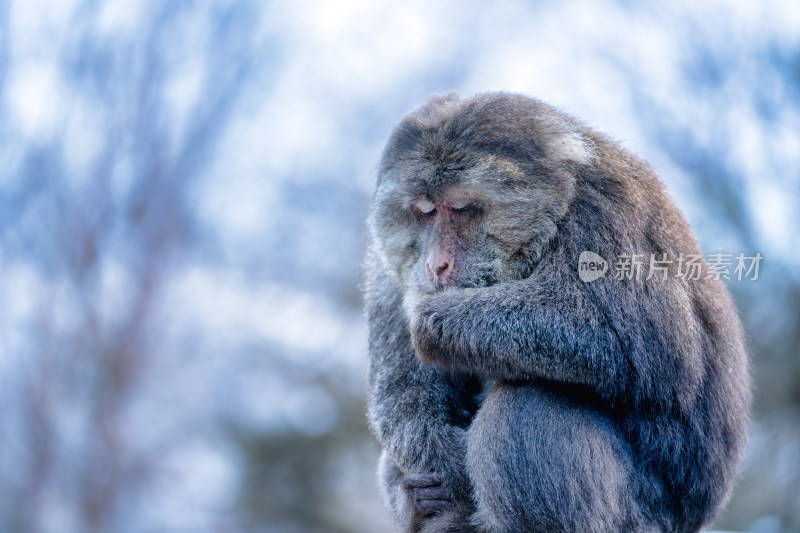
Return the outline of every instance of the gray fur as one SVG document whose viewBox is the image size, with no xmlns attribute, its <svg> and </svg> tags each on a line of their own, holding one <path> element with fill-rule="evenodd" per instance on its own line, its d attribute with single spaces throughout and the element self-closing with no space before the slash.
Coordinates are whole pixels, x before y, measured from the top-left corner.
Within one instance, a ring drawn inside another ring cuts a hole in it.
<svg viewBox="0 0 800 533">
<path fill-rule="evenodd" d="M 382 491 L 400 531 L 552 532 L 697 531 L 724 505 L 734 481 L 745 440 L 750 401 L 749 379 L 739 320 L 726 290 L 719 281 L 655 277 L 640 281 L 603 278 L 588 284 L 578 279 L 577 258 L 586 249 L 609 259 L 630 253 L 700 254 L 694 237 L 651 168 L 611 141 L 543 103 L 523 96 L 499 93 L 463 99 L 453 94 L 435 97 L 403 119 L 393 133 L 382 158 L 370 221 L 372 242 L 367 259 L 366 307 L 370 329 L 369 420 L 384 450 L 379 471 Z M 437 227 L 410 207 L 422 196 L 436 202 L 466 196 L 475 202 L 468 212 L 454 215 L 455 266 L 444 290 L 435 290 L 425 275 L 425 258 Z"/>
</svg>

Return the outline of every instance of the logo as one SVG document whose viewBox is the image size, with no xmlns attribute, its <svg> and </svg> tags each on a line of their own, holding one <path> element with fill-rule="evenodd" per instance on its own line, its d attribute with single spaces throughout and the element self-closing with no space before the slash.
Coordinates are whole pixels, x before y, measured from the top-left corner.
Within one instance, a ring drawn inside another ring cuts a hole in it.
<svg viewBox="0 0 800 533">
<path fill-rule="evenodd" d="M 592 282 L 604 276 L 608 270 L 608 263 L 603 257 L 593 252 L 585 251 L 580 254 L 578 263 L 579 269 L 578 273 L 581 280 L 585 282 Z"/>
</svg>

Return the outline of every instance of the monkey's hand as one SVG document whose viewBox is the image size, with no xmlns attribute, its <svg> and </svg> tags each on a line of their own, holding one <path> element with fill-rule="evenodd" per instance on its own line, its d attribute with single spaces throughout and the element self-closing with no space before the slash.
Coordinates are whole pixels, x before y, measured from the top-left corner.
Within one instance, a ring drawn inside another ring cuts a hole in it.
<svg viewBox="0 0 800 533">
<path fill-rule="evenodd" d="M 467 533 L 473 531 L 469 520 L 474 510 L 470 498 L 457 498 L 443 481 L 442 477 L 435 473 L 406 475 L 403 486 L 407 490 L 411 507 L 410 526 L 409 531 L 416 533 L 435 533 L 450 532 Z"/>
<path fill-rule="evenodd" d="M 414 507 L 414 514 L 420 517 L 424 517 L 446 509 L 450 506 L 453 500 L 451 495 L 447 489 L 442 486 L 442 479 L 437 473 L 426 473 L 424 474 L 411 474 L 406 477 L 403 484 L 405 489 L 409 491 L 409 494 Z"/>
<path fill-rule="evenodd" d="M 458 339 L 454 336 L 456 325 L 451 322 L 468 316 L 468 309 L 464 306 L 465 296 L 463 289 L 453 289 L 446 291 L 424 296 L 420 298 L 410 324 L 410 330 L 413 346 L 418 358 L 424 363 L 438 365 L 449 363 L 455 353 L 448 353 L 448 349 L 452 352 Z"/>
<path fill-rule="evenodd" d="M 466 454 L 465 429 L 448 426 L 428 434 L 424 443 L 420 443 L 420 448 L 429 445 L 430 454 L 425 461 L 406 471 L 403 478 L 402 486 L 406 493 L 408 509 L 411 519 L 411 531 L 451 531 L 451 529 L 433 527 L 433 524 L 443 524 L 455 520 L 467 522 L 473 511 L 471 483 L 464 462 Z M 466 529 L 452 529 L 452 531 L 466 531 Z"/>
</svg>

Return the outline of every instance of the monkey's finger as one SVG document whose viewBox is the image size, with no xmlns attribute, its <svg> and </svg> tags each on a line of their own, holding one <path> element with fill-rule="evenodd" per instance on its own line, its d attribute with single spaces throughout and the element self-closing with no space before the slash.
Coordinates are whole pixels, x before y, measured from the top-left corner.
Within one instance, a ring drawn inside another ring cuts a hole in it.
<svg viewBox="0 0 800 533">
<path fill-rule="evenodd" d="M 414 474 L 408 475 L 404 481 L 404 485 L 406 489 L 423 488 L 433 487 L 441 485 L 442 481 L 441 477 L 432 473 L 428 473 L 424 474 Z"/>
<path fill-rule="evenodd" d="M 431 499 L 429 500 L 421 500 L 416 502 L 416 508 L 419 513 L 425 515 L 444 510 L 451 506 L 451 502 L 448 500 L 439 500 Z"/>
<path fill-rule="evenodd" d="M 413 489 L 415 498 L 418 500 L 445 500 L 449 501 L 450 497 L 447 490 L 441 487 L 435 487 L 431 488 L 421 488 Z"/>
</svg>

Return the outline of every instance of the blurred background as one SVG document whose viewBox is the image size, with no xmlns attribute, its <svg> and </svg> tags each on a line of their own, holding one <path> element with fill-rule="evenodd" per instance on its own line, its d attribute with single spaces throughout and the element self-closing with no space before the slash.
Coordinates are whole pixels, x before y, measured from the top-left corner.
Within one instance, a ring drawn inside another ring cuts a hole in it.
<svg viewBox="0 0 800 533">
<path fill-rule="evenodd" d="M 728 282 L 746 327 L 756 389 L 751 438 L 741 481 L 714 528 L 769 533 L 800 531 L 800 154 L 800 5 L 796 1 L 635 3 L 629 1 L 497 2 L 240 1 L 0 0 L 0 532 L 176 532 L 389 532 L 389 524 L 376 489 L 374 470 L 378 448 L 364 425 L 366 334 L 359 290 L 367 211 L 381 148 L 397 119 L 435 92 L 506 90 L 537 96 L 611 135 L 653 164 L 697 232 L 704 250 L 764 255 L 758 281 Z"/>
</svg>

